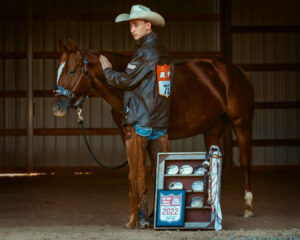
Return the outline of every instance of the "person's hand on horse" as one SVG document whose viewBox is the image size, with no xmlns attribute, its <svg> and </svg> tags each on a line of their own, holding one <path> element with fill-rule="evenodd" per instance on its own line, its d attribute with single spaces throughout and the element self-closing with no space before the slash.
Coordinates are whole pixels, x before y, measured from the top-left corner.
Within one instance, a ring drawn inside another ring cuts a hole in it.
<svg viewBox="0 0 300 240">
<path fill-rule="evenodd" d="M 102 66 L 102 69 L 105 70 L 107 68 L 112 68 L 112 64 L 111 63 L 104 55 L 100 55 L 99 59 Z"/>
</svg>

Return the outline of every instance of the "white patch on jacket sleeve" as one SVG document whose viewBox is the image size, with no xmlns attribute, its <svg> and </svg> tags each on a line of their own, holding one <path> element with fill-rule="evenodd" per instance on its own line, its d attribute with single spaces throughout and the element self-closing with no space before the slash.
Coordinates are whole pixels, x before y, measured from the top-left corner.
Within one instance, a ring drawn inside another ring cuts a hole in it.
<svg viewBox="0 0 300 240">
<path fill-rule="evenodd" d="M 62 62 L 59 67 L 58 69 L 57 78 L 57 85 L 58 83 L 58 82 L 60 78 L 60 76 L 62 72 L 65 65 L 65 62 Z"/>
<path fill-rule="evenodd" d="M 127 65 L 127 68 L 132 69 L 132 70 L 136 68 L 136 65 L 134 65 L 130 63 Z"/>
</svg>

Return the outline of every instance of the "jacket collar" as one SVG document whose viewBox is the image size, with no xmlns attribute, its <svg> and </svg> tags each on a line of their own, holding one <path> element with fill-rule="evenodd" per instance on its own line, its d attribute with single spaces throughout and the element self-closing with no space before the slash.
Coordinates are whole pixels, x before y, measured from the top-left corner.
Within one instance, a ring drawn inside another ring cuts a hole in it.
<svg viewBox="0 0 300 240">
<path fill-rule="evenodd" d="M 136 41 L 136 42 L 138 46 L 139 47 L 143 46 L 145 44 L 155 41 L 157 39 L 157 35 L 153 32 L 151 32 L 149 33 L 142 38 Z"/>
</svg>

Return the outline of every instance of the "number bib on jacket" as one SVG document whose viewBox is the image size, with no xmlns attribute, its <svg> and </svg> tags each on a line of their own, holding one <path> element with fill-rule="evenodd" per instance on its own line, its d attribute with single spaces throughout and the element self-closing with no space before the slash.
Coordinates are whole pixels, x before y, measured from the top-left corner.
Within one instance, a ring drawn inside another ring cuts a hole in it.
<svg viewBox="0 0 300 240">
<path fill-rule="evenodd" d="M 157 73 L 158 87 L 158 91 L 159 95 L 166 97 L 167 97 L 170 95 L 171 79 L 171 65 L 166 65 L 157 65 Z"/>
</svg>

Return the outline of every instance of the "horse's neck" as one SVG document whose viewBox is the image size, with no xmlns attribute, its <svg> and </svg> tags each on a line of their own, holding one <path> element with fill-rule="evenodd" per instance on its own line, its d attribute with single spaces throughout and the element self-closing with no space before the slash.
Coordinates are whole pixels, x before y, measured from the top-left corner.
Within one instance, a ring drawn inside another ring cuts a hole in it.
<svg viewBox="0 0 300 240">
<path fill-rule="evenodd" d="M 102 55 L 106 56 L 110 61 L 112 64 L 113 68 L 117 71 L 121 72 L 125 71 L 127 65 L 130 61 L 131 60 L 131 56 L 127 55 L 110 52 L 102 52 Z"/>
<path fill-rule="evenodd" d="M 98 54 L 97 56 L 94 52 L 93 54 L 89 54 L 89 62 L 90 60 L 93 64 L 92 71 L 92 76 L 94 84 L 96 87 L 95 89 L 107 103 L 111 105 L 113 109 L 117 112 L 119 112 L 122 110 L 123 92 L 122 90 L 118 89 L 107 84 L 104 76 L 102 70 L 102 68 L 98 59 Z M 118 71 L 124 71 L 127 64 L 130 60 L 129 56 L 111 53 L 103 53 L 103 55 L 107 56 L 109 60 L 110 60 L 112 64 L 114 69 Z"/>
</svg>

